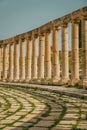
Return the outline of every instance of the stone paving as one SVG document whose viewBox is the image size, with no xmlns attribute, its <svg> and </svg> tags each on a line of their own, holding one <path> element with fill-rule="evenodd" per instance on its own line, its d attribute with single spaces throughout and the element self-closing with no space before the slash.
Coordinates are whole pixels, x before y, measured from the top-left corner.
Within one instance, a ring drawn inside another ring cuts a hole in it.
<svg viewBox="0 0 87 130">
<path fill-rule="evenodd" d="M 80 96 L 78 97 L 75 96 L 77 95 L 71 96 L 67 95 L 68 91 L 66 94 L 62 94 L 54 91 L 51 91 L 34 87 L 30 87 L 30 89 L 27 85 L 26 87 L 18 85 L 19 86 L 13 85 L 1 85 L 0 88 L 0 130 L 87 130 L 87 100 Z M 87 92 L 86 90 L 77 90 L 80 91 Z"/>
</svg>

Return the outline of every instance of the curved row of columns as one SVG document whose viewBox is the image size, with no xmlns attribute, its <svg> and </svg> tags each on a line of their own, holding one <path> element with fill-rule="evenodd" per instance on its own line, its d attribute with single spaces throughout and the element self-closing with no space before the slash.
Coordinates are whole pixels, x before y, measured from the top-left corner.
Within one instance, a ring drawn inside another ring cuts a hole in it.
<svg viewBox="0 0 87 130">
<path fill-rule="evenodd" d="M 59 28 L 54 26 L 52 29 L 52 35 L 53 39 L 52 44 L 53 57 L 51 59 L 51 53 L 50 36 L 51 30 L 46 30 L 46 32 L 39 35 L 37 34 L 33 34 L 33 35 L 26 38 L 21 38 L 18 39 L 11 43 L 7 43 L 0 46 L 0 67 L 1 69 L 1 57 L 2 59 L 1 52 L 2 47 L 3 49 L 3 68 L 2 70 L 0 69 L 0 80 L 1 78 L 1 70 L 3 73 L 2 79 L 4 80 L 8 79 L 9 81 L 13 81 L 28 82 L 33 80 L 41 81 L 39 80 L 47 81 L 52 80 L 53 83 L 61 84 L 65 84 L 67 83 L 71 85 L 75 85 L 74 84 L 79 82 L 80 85 L 87 86 L 87 20 L 85 17 L 82 21 L 82 36 L 83 56 L 83 75 L 81 81 L 79 78 L 79 34 L 78 27 L 79 21 L 75 20 L 73 20 L 72 25 L 72 62 L 71 79 L 69 76 L 69 65 L 68 46 L 68 25 L 67 23 L 62 25 L 61 28 L 62 36 L 61 34 L 62 42 L 62 62 L 61 71 L 60 68 L 59 54 L 58 43 L 58 34 Z M 26 49 L 26 59 L 25 57 L 24 50 L 25 39 L 26 39 L 27 44 Z M 9 55 L 9 67 L 7 67 L 7 62 L 8 58 L 6 57 Z M 20 45 L 20 59 L 19 56 L 19 43 Z M 9 54 L 8 52 L 8 44 L 9 44 Z M 39 44 L 38 41 L 38 36 L 39 38 Z M 39 57 L 38 54 L 38 50 L 39 52 Z M 60 70 L 61 72 L 61 77 L 60 74 Z M 39 50 L 38 48 L 39 45 Z M 52 61 L 50 60 L 53 59 Z M 6 71 L 9 70 L 8 72 Z"/>
</svg>

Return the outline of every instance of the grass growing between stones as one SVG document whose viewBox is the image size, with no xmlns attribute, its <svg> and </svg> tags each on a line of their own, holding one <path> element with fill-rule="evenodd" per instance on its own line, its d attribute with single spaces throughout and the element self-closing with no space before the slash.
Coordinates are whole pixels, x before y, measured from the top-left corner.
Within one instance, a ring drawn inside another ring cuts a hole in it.
<svg viewBox="0 0 87 130">
<path fill-rule="evenodd" d="M 21 86 L 23 87 L 16 86 L 18 87 L 10 86 L 5 86 L 2 92 L 3 93 L 2 98 L 4 94 L 5 93 L 9 91 L 9 94 L 6 94 L 7 98 L 5 97 L 9 102 L 9 100 L 8 99 L 13 97 L 15 101 L 19 104 L 19 107 L 15 112 L 11 113 L 6 113 L 9 115 L 7 116 L 16 115 L 16 113 L 25 108 L 23 104 L 25 100 L 27 104 L 28 103 L 31 104 L 31 109 L 23 115 L 20 115 L 20 117 L 11 123 L 6 124 L 6 126 L 2 128 L 6 128 L 7 126 L 11 127 L 18 122 L 22 121 L 20 120 L 26 118 L 27 115 L 32 114 L 37 107 L 39 102 L 40 105 L 44 105 L 45 107 L 42 112 L 41 110 L 38 116 L 38 113 L 35 118 L 37 120 L 34 122 L 33 123 L 31 119 L 29 122 L 32 123 L 28 125 L 30 126 L 19 126 L 19 128 L 23 128 L 23 130 L 27 130 L 32 127 L 33 130 L 33 127 L 37 126 L 38 129 L 39 130 L 40 126 L 37 125 L 41 123 L 38 122 L 42 121 L 44 122 L 46 118 L 49 117 L 50 117 L 53 122 L 48 126 L 45 127 L 49 129 L 47 130 L 50 130 L 54 128 L 60 124 L 63 119 L 63 118 L 67 113 L 69 114 L 70 112 L 68 113 L 69 108 L 69 104 L 73 109 L 79 110 L 75 112 L 78 114 L 78 118 L 76 119 L 76 123 L 74 124 L 70 124 L 72 130 L 78 130 L 77 127 L 81 120 L 82 109 L 81 111 L 83 100 L 85 105 L 86 104 L 87 104 L 83 98 L 75 98 L 65 95 L 62 94 L 55 91 L 44 90 L 35 88 L 31 88 L 24 86 L 26 87 Z M 50 114 L 53 114 L 55 118 L 53 120 L 51 117 L 52 115 Z M 43 127 L 42 125 L 41 128 L 45 129 L 44 123 L 43 122 Z M 64 123 L 62 127 L 64 127 L 65 124 Z M 33 103 L 33 99 L 35 100 Z M 10 107 L 8 109 L 12 106 L 10 104 Z M 72 114 L 74 113 L 72 110 Z M 48 120 L 47 120 L 48 122 L 50 121 Z M 32 96 L 27 96 L 30 95 Z M 59 113 L 58 111 L 59 109 Z M 58 113 L 58 117 L 57 115 Z M 25 121 L 24 123 L 26 123 Z M 22 99 L 24 100 L 21 100 Z M 39 107 L 38 108 L 39 110 Z"/>
<path fill-rule="evenodd" d="M 56 118 L 54 124 L 50 126 L 48 130 L 50 130 L 54 127 L 59 124 L 59 123 L 62 119 L 66 113 L 67 109 L 65 106 L 62 106 L 63 109 L 62 112 L 57 119 Z"/>
</svg>

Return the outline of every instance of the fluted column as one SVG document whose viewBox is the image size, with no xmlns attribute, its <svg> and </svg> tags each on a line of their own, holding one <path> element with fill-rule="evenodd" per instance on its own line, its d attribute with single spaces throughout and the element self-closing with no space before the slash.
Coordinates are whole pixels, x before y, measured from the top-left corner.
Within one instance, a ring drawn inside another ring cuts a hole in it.
<svg viewBox="0 0 87 130">
<path fill-rule="evenodd" d="M 78 83 L 79 77 L 79 35 L 78 22 L 80 21 L 73 21 L 72 24 L 72 64 L 71 77 L 71 85 L 73 85 L 77 83 Z"/>
<path fill-rule="evenodd" d="M 27 81 L 31 80 L 31 61 L 32 59 L 31 54 L 32 50 L 31 52 L 32 46 L 32 42 L 31 38 L 27 38 L 27 47 L 26 51 L 27 49 L 26 54 L 26 81 L 29 82 Z"/>
<path fill-rule="evenodd" d="M 18 81 L 19 79 L 19 45 L 18 41 L 15 41 L 14 48 L 14 81 Z"/>
<path fill-rule="evenodd" d="M 34 35 L 33 40 L 32 54 L 32 77 L 33 79 L 37 79 L 37 53 L 38 55 L 37 51 L 38 53 L 38 48 L 37 35 Z"/>
<path fill-rule="evenodd" d="M 62 27 L 62 84 L 65 83 L 67 83 L 69 79 L 69 68 L 68 55 L 68 25 L 66 24 L 65 23 Z"/>
<path fill-rule="evenodd" d="M 82 75 L 82 79 L 79 84 L 79 85 L 85 87 L 83 88 L 87 88 L 87 17 L 83 17 L 85 18 L 82 20 L 82 42 L 83 56 L 83 62 Z"/>
<path fill-rule="evenodd" d="M 8 50 L 7 45 L 6 43 L 3 47 L 3 80 L 7 80 L 7 56 L 8 54 L 6 53 L 8 52 L 7 48 Z"/>
<path fill-rule="evenodd" d="M 45 35 L 45 77 L 46 79 L 50 79 L 51 77 L 51 53 L 50 40 L 50 31 L 47 31 Z"/>
<path fill-rule="evenodd" d="M 24 42 L 25 40 L 24 39 L 20 39 L 20 81 L 24 81 L 25 79 L 25 57 L 24 54 L 25 56 L 24 51 Z"/>
<path fill-rule="evenodd" d="M 13 48 L 14 46 L 12 42 L 9 46 L 9 81 L 12 81 L 13 79 Z"/>
<path fill-rule="evenodd" d="M 2 49 L 1 44 L 0 46 L 0 79 L 1 81 L 1 77 L 2 67 L 2 51 L 1 53 Z"/>
<path fill-rule="evenodd" d="M 39 62 L 38 75 L 39 79 L 44 78 L 44 56 L 45 42 L 45 38 L 44 34 L 41 34 L 39 40 Z"/>
<path fill-rule="evenodd" d="M 59 55 L 58 42 L 58 27 L 54 27 L 56 28 L 53 28 L 53 78 L 54 82 L 58 81 L 60 78 L 60 70 L 59 59 Z"/>
</svg>

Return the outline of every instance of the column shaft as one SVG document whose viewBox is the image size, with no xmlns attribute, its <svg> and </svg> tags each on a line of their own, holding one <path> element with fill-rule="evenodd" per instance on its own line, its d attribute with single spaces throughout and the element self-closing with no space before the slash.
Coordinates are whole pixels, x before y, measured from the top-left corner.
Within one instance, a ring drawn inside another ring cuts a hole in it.
<svg viewBox="0 0 87 130">
<path fill-rule="evenodd" d="M 24 49 L 24 39 L 21 39 L 20 42 L 20 81 L 24 81 L 25 79 L 25 62 Z"/>
<path fill-rule="evenodd" d="M 0 79 L 1 81 L 1 77 L 2 69 L 2 54 L 1 50 L 2 52 L 2 47 L 0 45 Z"/>
<path fill-rule="evenodd" d="M 45 75 L 46 79 L 47 79 L 51 78 L 51 53 L 50 40 L 50 31 L 47 31 L 45 37 Z"/>
<path fill-rule="evenodd" d="M 32 48 L 32 44 L 31 39 L 27 39 L 27 47 L 26 51 L 27 49 L 26 56 L 26 65 L 27 63 L 26 68 L 26 81 L 29 81 L 31 78 L 31 61 L 32 59 L 31 54 L 32 50 L 31 52 Z"/>
<path fill-rule="evenodd" d="M 87 88 L 87 18 L 84 18 L 82 21 L 82 42 L 83 56 L 83 62 L 82 75 L 82 79 L 79 83 L 79 85 L 84 87 Z"/>
<path fill-rule="evenodd" d="M 82 23 L 82 40 L 83 54 L 83 80 L 87 80 L 87 20 L 83 20 Z"/>
<path fill-rule="evenodd" d="M 7 78 L 7 55 L 8 49 L 7 51 L 8 47 L 7 49 L 7 44 L 5 44 L 3 50 L 3 80 L 6 80 Z"/>
<path fill-rule="evenodd" d="M 72 23 L 72 69 L 71 73 L 72 75 L 71 74 L 72 80 L 77 80 L 78 82 L 79 78 L 79 34 L 78 30 L 79 32 L 78 27 L 78 23 Z"/>
<path fill-rule="evenodd" d="M 39 44 L 39 66 L 38 70 L 39 72 L 38 71 L 39 78 L 44 78 L 44 56 L 45 42 L 45 38 L 44 34 L 42 35 L 40 35 Z"/>
<path fill-rule="evenodd" d="M 18 81 L 19 79 L 19 46 L 18 42 L 19 41 L 15 42 L 14 47 L 14 81 Z"/>
<path fill-rule="evenodd" d="M 62 80 L 65 80 L 62 82 L 67 82 L 69 79 L 69 69 L 68 56 L 68 26 L 67 25 L 63 25 L 62 30 Z"/>
<path fill-rule="evenodd" d="M 59 29 L 55 28 L 53 30 L 53 79 L 57 81 L 60 79 L 60 70 L 59 59 L 59 55 L 58 42 L 58 30 Z"/>
<path fill-rule="evenodd" d="M 10 44 L 9 47 L 9 80 L 12 81 L 13 79 L 13 44 Z"/>
<path fill-rule="evenodd" d="M 37 78 L 37 57 L 38 48 L 37 44 L 38 46 L 37 40 L 37 36 L 35 34 L 33 41 L 32 54 L 32 78 L 35 79 Z"/>
</svg>

